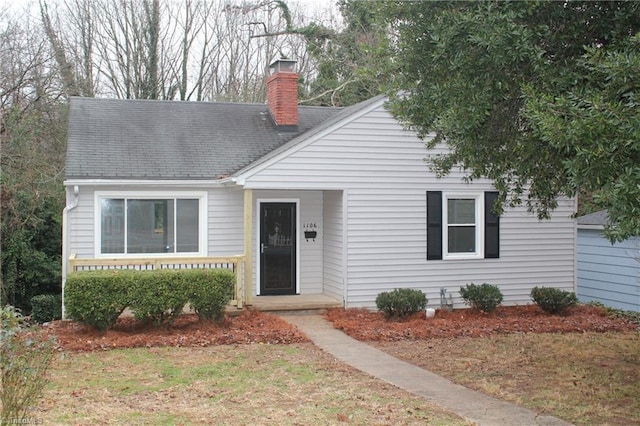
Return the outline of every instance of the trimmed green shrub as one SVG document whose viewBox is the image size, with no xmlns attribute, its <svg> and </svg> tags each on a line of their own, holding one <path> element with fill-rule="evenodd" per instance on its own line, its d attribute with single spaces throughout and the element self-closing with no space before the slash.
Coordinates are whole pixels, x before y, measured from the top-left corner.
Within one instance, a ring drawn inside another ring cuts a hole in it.
<svg viewBox="0 0 640 426">
<path fill-rule="evenodd" d="M 55 342 L 44 334 L 33 328 L 28 324 L 18 310 L 10 306 L 0 308 L 0 376 L 1 380 L 0 393 L 0 425 L 33 423 L 29 418 L 48 381 L 46 373 L 55 352 Z"/>
<path fill-rule="evenodd" d="M 39 323 L 43 323 L 61 319 L 62 313 L 61 305 L 62 303 L 62 299 L 60 294 L 40 294 L 31 298 L 32 311 L 31 316 L 33 320 Z"/>
<path fill-rule="evenodd" d="M 578 300 L 574 292 L 570 292 L 550 287 L 534 287 L 531 291 L 530 295 L 535 304 L 548 313 L 553 314 L 559 313 L 565 310 L 565 309 L 578 303 Z"/>
<path fill-rule="evenodd" d="M 487 313 L 492 312 L 500 305 L 503 299 L 503 295 L 497 286 L 485 283 L 478 285 L 472 283 L 460 288 L 460 294 L 465 303 L 473 308 L 475 308 Z"/>
<path fill-rule="evenodd" d="M 112 327 L 125 308 L 129 307 L 137 319 L 148 320 L 155 325 L 171 324 L 175 318 L 182 313 L 187 301 L 201 319 L 212 319 L 219 321 L 223 318 L 225 307 L 233 297 L 235 282 L 235 274 L 229 269 L 190 269 L 188 270 L 159 270 L 149 271 L 127 270 L 88 271 L 71 274 L 67 279 L 65 290 L 65 300 L 68 317 L 102 330 Z"/>
<path fill-rule="evenodd" d="M 192 309 L 193 309 L 200 319 L 211 319 L 219 323 L 223 319 L 225 307 L 233 297 L 235 285 L 235 275 L 231 270 L 225 269 L 195 269 L 182 272 L 184 280 L 188 287 L 188 300 Z"/>
<path fill-rule="evenodd" d="M 184 278 L 186 274 L 184 270 L 172 270 L 167 269 L 151 271 L 136 271 L 135 282 L 129 288 L 129 307 L 137 319 L 148 320 L 152 321 L 154 325 L 171 324 L 176 317 L 181 314 L 188 300 L 188 289 Z"/>
<path fill-rule="evenodd" d="M 379 293 L 376 299 L 376 307 L 381 311 L 389 318 L 393 317 L 398 318 L 403 318 L 410 315 L 425 309 L 428 302 L 426 296 L 422 291 L 415 289 L 395 289 L 392 291 Z"/>
<path fill-rule="evenodd" d="M 102 330 L 112 327 L 120 315 L 129 304 L 128 291 L 135 279 L 137 271 L 121 270 L 110 270 L 106 271 L 87 271 L 70 274 L 67 278 L 65 286 L 65 305 L 68 318 L 79 321 Z"/>
</svg>

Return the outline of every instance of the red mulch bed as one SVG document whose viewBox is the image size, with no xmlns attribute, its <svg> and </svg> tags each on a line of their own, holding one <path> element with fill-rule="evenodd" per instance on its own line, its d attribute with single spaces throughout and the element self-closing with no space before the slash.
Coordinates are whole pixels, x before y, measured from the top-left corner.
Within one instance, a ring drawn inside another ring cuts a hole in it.
<svg viewBox="0 0 640 426">
<path fill-rule="evenodd" d="M 382 313 L 362 309 L 332 310 L 328 312 L 327 317 L 336 328 L 361 341 L 378 341 L 421 340 L 433 338 L 477 337 L 503 333 L 558 333 L 581 332 L 615 332 L 636 330 L 638 326 L 630 321 L 609 315 L 601 307 L 586 305 L 579 305 L 569 308 L 561 315 L 551 315 L 546 313 L 536 305 L 501 307 L 489 314 L 473 309 L 462 309 L 450 311 L 437 309 L 434 318 L 425 318 L 425 313 L 421 312 L 401 321 L 387 320 Z"/>
<path fill-rule="evenodd" d="M 434 318 L 425 318 L 424 311 L 402 321 L 387 320 L 381 313 L 360 309 L 331 309 L 326 316 L 333 323 L 334 327 L 359 340 L 366 341 L 394 341 L 411 339 L 416 340 L 436 338 L 477 337 L 500 333 L 529 333 L 608 332 L 631 331 L 638 328 L 637 324 L 609 315 L 600 307 L 581 305 L 570 308 L 564 315 L 548 315 L 535 305 L 510 307 L 499 307 L 495 312 L 488 314 L 472 309 L 463 309 L 451 311 L 437 310 Z M 157 327 L 129 318 L 120 318 L 112 329 L 102 332 L 75 322 L 55 321 L 48 326 L 47 332 L 56 336 L 59 345 L 63 350 L 78 351 L 88 351 L 138 347 L 200 347 L 217 345 L 261 343 L 266 344 L 288 344 L 308 341 L 305 335 L 277 316 L 257 311 L 247 310 L 240 315 L 227 317 L 220 325 L 209 321 L 199 321 L 196 315 L 185 315 L 178 318 L 171 326 Z"/>
<path fill-rule="evenodd" d="M 306 337 L 293 326 L 276 316 L 248 310 L 237 316 L 227 316 L 220 325 L 210 321 L 199 321 L 197 315 L 183 315 L 177 318 L 171 326 L 158 327 L 130 318 L 119 318 L 112 329 L 103 331 L 75 322 L 63 321 L 54 321 L 49 327 L 49 333 L 55 335 L 60 349 L 72 351 L 88 351 L 140 347 L 201 347 L 217 345 L 261 343 L 266 344 L 287 344 L 309 341 Z"/>
</svg>

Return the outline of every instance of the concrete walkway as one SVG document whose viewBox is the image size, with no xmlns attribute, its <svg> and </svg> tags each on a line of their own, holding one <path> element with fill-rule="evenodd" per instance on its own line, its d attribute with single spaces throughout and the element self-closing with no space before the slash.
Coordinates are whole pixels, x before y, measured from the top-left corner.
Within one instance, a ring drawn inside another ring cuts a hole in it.
<svg viewBox="0 0 640 426">
<path fill-rule="evenodd" d="M 482 425 L 497 425 L 570 425 L 556 417 L 539 415 L 531 410 L 491 397 L 456 384 L 442 377 L 389 355 L 373 347 L 358 341 L 337 330 L 326 320 L 321 315 L 280 315 L 283 319 L 294 325 L 308 337 L 315 345 L 342 361 L 364 372 L 426 399 L 430 402 L 453 412 L 467 420 Z"/>
</svg>

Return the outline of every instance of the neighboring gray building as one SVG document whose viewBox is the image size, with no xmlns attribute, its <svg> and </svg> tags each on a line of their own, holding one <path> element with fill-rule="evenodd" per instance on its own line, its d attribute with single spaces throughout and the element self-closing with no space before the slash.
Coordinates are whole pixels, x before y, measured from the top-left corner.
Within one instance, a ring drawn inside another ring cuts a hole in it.
<svg viewBox="0 0 640 426">
<path fill-rule="evenodd" d="M 582 302 L 596 301 L 613 308 L 640 312 L 640 238 L 636 237 L 628 239 L 623 242 L 613 244 L 603 236 L 602 232 L 608 220 L 605 210 L 578 218 L 577 273 L 577 295 Z"/>
<path fill-rule="evenodd" d="M 425 163 L 425 157 L 445 153 L 444 145 L 427 152 L 425 142 L 399 124 L 385 108 L 385 98 L 377 97 L 345 109 L 297 106 L 297 75 L 277 61 L 268 82 L 267 105 L 72 98 L 70 106 L 63 255 L 98 264 L 127 260 L 145 263 L 168 259 L 193 264 L 204 258 L 243 255 L 245 276 L 237 296 L 245 304 L 260 295 L 324 295 L 347 307 L 373 307 L 378 293 L 402 287 L 424 290 L 432 305 L 438 304 L 441 287 L 453 294 L 455 305 L 462 307 L 457 291 L 466 283 L 494 283 L 502 289 L 506 304 L 527 304 L 533 286 L 549 286 L 575 291 L 575 245 L 574 200 L 561 200 L 550 221 L 540 221 L 523 207 L 506 210 L 498 219 L 490 208 L 496 191 L 486 179 L 464 184 L 461 170 L 439 180 Z M 73 266 L 64 261 L 63 280 Z"/>
</svg>

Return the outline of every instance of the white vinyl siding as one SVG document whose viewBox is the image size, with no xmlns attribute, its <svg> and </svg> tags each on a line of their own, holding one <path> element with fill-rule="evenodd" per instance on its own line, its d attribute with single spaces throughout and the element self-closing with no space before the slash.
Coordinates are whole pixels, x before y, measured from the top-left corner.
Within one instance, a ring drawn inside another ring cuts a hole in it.
<svg viewBox="0 0 640 426">
<path fill-rule="evenodd" d="M 90 188 L 80 187 L 78 195 L 78 204 L 76 208 L 70 210 L 68 224 L 69 246 L 68 255 L 74 254 L 78 257 L 83 257 L 90 258 L 94 257 L 95 238 L 94 223 L 94 197 L 93 192 Z"/>
<path fill-rule="evenodd" d="M 439 291 L 442 286 L 455 296 L 454 301 L 459 308 L 463 306 L 458 296 L 458 289 L 465 284 L 489 282 L 499 286 L 505 296 L 505 304 L 530 304 L 529 291 L 534 286 L 551 286 L 574 291 L 574 254 L 575 234 L 573 221 L 574 201 L 561 199 L 552 220 L 541 222 L 523 208 L 508 209 L 500 219 L 500 258 L 426 261 L 426 191 L 480 192 L 494 190 L 489 182 L 480 180 L 468 185 L 462 181 L 463 174 L 454 170 L 447 178 L 437 179 L 424 162 L 426 156 L 444 152 L 441 146 L 427 153 L 422 141 L 400 127 L 392 117 L 380 106 L 309 143 L 281 155 L 246 178 L 246 186 L 250 188 L 271 188 L 343 190 L 345 204 L 344 234 L 346 239 L 343 257 L 346 267 L 346 302 L 348 307 L 375 307 L 375 299 L 378 293 L 400 287 L 422 289 L 427 295 L 430 307 L 439 303 Z"/>
<path fill-rule="evenodd" d="M 602 234 L 600 230 L 590 229 L 578 229 L 577 278 L 578 282 L 577 291 L 578 296 L 581 301 L 597 301 L 613 308 L 640 312 L 640 237 L 632 238 L 620 243 L 611 244 Z"/>
<path fill-rule="evenodd" d="M 244 204 L 243 191 L 232 191 L 225 189 L 209 190 L 209 213 L 208 224 L 209 256 L 230 256 L 242 254 L 244 250 L 244 220 L 243 216 Z"/>
<path fill-rule="evenodd" d="M 337 300 L 343 300 L 343 236 L 342 215 L 343 211 L 342 192 L 338 191 L 325 191 L 324 196 L 323 215 L 324 219 L 323 274 L 323 293 Z"/>
</svg>

